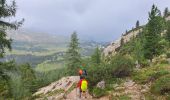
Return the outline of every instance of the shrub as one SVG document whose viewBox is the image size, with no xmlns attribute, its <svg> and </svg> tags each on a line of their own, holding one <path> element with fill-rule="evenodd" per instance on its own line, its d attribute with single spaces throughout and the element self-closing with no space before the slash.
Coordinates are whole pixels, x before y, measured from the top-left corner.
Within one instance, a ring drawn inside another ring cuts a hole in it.
<svg viewBox="0 0 170 100">
<path fill-rule="evenodd" d="M 35 82 L 36 87 L 34 88 L 38 89 L 47 85 L 51 83 L 52 82 L 59 80 L 60 78 L 65 76 L 67 74 L 65 68 L 60 68 L 62 69 L 56 69 L 51 71 L 45 72 L 36 72 L 36 84 Z"/>
<path fill-rule="evenodd" d="M 168 59 L 169 57 L 170 59 L 170 52 L 169 52 L 166 54 Z"/>
<path fill-rule="evenodd" d="M 165 75 L 167 76 L 160 77 L 157 81 L 156 79 L 155 83 L 152 84 L 151 88 L 151 92 L 155 94 L 159 94 L 162 95 L 166 94 L 170 94 L 170 75 Z"/>
<path fill-rule="evenodd" d="M 133 63 L 132 59 L 129 58 L 125 56 L 117 55 L 113 57 L 111 61 L 111 64 L 109 66 L 111 70 L 111 73 L 113 77 L 119 77 L 120 78 L 125 77 L 131 75 L 131 71 L 132 72 L 134 67 L 134 63 Z"/>
<path fill-rule="evenodd" d="M 160 77 L 165 75 L 169 74 L 169 71 L 165 70 L 161 70 L 159 71 L 154 73 L 150 75 L 150 78 L 149 76 L 148 81 L 154 81 Z"/>
<path fill-rule="evenodd" d="M 168 66 L 164 64 L 160 64 L 162 65 L 157 65 L 149 67 L 142 68 L 141 70 L 133 72 L 132 78 L 134 78 L 132 79 L 139 83 L 143 84 L 147 83 L 151 81 L 154 81 L 162 76 L 166 75 L 170 73 L 168 69 L 167 71 L 168 67 Z"/>
<path fill-rule="evenodd" d="M 31 97 L 31 93 L 30 90 L 25 87 L 22 81 L 22 80 L 21 76 L 13 73 L 10 73 L 11 75 L 10 74 L 11 78 L 9 82 L 10 86 L 10 93 L 14 99 L 15 98 L 17 100 L 21 99 L 25 99 L 29 97 L 30 95 Z"/>
<path fill-rule="evenodd" d="M 96 87 L 94 88 L 93 89 L 92 93 L 93 97 L 98 98 L 102 97 L 102 96 L 106 95 L 106 90 L 105 89 L 101 89 Z"/>
</svg>

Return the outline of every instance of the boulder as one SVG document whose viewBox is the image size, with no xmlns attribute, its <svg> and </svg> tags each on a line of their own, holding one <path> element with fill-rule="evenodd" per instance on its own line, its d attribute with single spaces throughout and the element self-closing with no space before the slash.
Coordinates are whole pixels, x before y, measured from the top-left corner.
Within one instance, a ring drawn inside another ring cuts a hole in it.
<svg viewBox="0 0 170 100">
<path fill-rule="evenodd" d="M 98 83 L 97 86 L 99 88 L 104 89 L 105 87 L 105 81 L 102 81 Z"/>
</svg>

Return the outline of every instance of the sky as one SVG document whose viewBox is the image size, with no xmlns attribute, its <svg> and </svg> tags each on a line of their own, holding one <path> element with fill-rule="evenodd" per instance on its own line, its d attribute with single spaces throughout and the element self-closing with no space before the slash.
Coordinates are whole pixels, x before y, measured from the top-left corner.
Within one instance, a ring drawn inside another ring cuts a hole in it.
<svg viewBox="0 0 170 100">
<path fill-rule="evenodd" d="M 20 19 L 24 18 L 25 20 L 24 24 L 21 28 L 39 32 L 43 32 L 53 34 L 58 34 L 68 36 L 75 31 L 79 34 L 78 35 L 81 39 L 85 38 L 97 41 L 113 41 L 121 36 L 121 34 L 135 26 L 136 21 L 139 20 L 141 25 L 146 24 L 146 23 L 148 19 L 148 13 L 150 10 L 152 5 L 155 4 L 162 12 L 166 6 L 170 8 L 170 1 L 168 0 L 16 0 L 17 4 L 17 10 L 16 19 Z"/>
</svg>

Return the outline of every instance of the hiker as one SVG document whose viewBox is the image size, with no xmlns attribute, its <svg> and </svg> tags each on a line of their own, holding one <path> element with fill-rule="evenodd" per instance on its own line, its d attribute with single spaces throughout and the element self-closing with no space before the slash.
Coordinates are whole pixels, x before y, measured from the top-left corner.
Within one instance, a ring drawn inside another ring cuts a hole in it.
<svg viewBox="0 0 170 100">
<path fill-rule="evenodd" d="M 82 75 L 86 77 L 87 76 L 87 72 L 85 68 L 85 64 L 81 64 L 83 65 L 80 67 L 82 70 Z"/>
<path fill-rule="evenodd" d="M 79 73 L 78 71 L 80 78 L 81 80 L 82 78 L 83 70 L 81 69 L 79 69 Z"/>
<path fill-rule="evenodd" d="M 81 94 L 82 95 L 86 98 L 87 98 L 86 95 L 88 84 L 88 83 L 84 76 L 82 76 L 82 79 L 78 82 L 77 87 L 78 89 L 79 87 L 79 95 L 80 93 L 79 97 L 81 98 Z"/>
</svg>

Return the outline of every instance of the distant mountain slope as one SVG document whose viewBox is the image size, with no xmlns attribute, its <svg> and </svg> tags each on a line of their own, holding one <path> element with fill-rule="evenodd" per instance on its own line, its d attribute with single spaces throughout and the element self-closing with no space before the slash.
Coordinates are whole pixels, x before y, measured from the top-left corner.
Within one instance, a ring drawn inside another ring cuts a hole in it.
<svg viewBox="0 0 170 100">
<path fill-rule="evenodd" d="M 20 30 L 9 30 L 7 31 L 8 37 L 12 38 L 14 41 L 26 42 L 30 42 L 43 43 L 64 43 L 69 41 L 69 38 L 61 35 L 52 34 L 44 33 L 29 31 L 22 29 L 18 29 Z"/>
<path fill-rule="evenodd" d="M 123 35 L 118 39 L 113 42 L 109 43 L 111 44 L 109 45 L 105 48 L 104 48 L 103 52 L 105 56 L 111 55 L 116 53 L 116 50 L 120 48 L 121 46 L 121 42 L 126 43 L 130 41 L 132 39 L 130 38 L 136 37 L 141 31 L 142 33 L 142 27 L 144 26 L 139 27 L 134 29 L 133 29 L 126 33 L 123 34 L 125 35 Z M 170 20 L 170 16 L 169 16 L 164 19 L 167 21 L 169 21 Z"/>
</svg>

